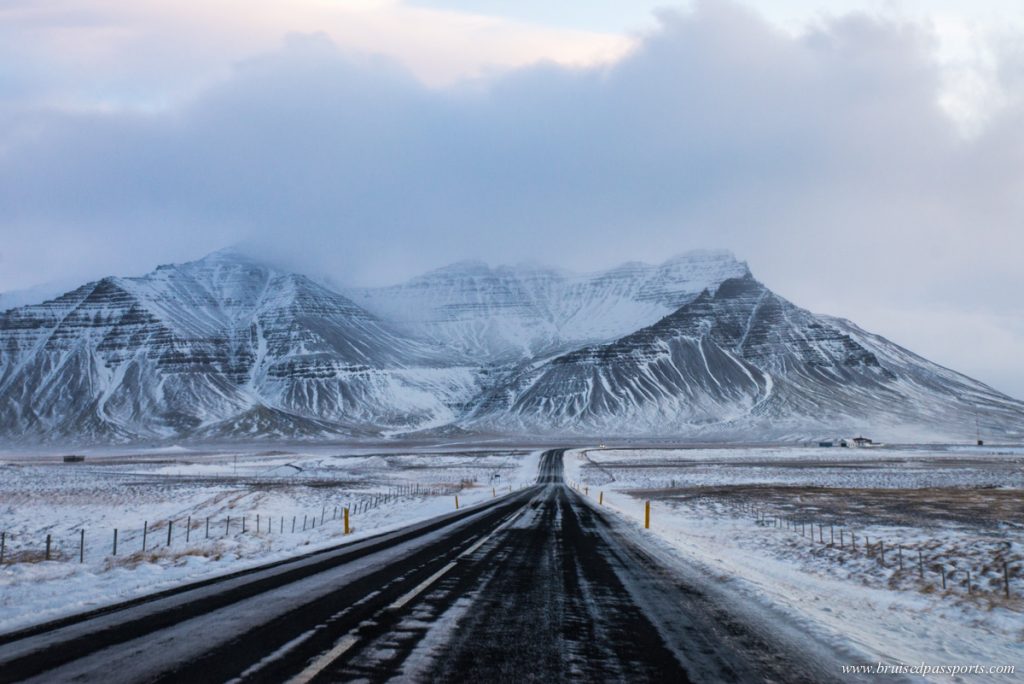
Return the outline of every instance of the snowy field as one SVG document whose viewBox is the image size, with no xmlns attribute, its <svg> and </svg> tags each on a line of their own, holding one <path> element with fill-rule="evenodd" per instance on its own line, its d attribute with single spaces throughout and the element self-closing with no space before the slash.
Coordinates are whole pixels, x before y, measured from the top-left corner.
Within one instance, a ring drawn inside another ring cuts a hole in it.
<svg viewBox="0 0 1024 684">
<path fill-rule="evenodd" d="M 1024 668 L 1024 448 L 830 449 L 808 448 L 581 450 L 566 455 L 566 477 L 595 502 L 602 495 L 604 506 L 642 527 L 645 501 L 651 501 L 651 533 L 670 551 L 700 561 L 713 576 L 732 579 L 750 598 L 776 603 L 808 627 L 839 643 L 849 642 L 884 663 L 1016 665 L 1018 673 Z"/>
<path fill-rule="evenodd" d="M 0 632 L 163 589 L 182 582 L 233 571 L 338 543 L 343 539 L 342 509 L 349 506 L 353 540 L 455 510 L 455 496 L 463 508 L 535 481 L 540 451 L 512 450 L 431 452 L 422 450 L 368 452 L 351 450 L 281 451 L 258 453 L 204 452 L 175 448 L 141 453 L 90 454 L 84 463 L 63 463 L 59 457 L 0 456 L 0 530 L 3 534 L 3 561 L 0 565 Z M 51 537 L 50 562 L 45 562 L 47 534 Z M 117 532 L 117 555 L 113 555 L 115 528 Z"/>
</svg>

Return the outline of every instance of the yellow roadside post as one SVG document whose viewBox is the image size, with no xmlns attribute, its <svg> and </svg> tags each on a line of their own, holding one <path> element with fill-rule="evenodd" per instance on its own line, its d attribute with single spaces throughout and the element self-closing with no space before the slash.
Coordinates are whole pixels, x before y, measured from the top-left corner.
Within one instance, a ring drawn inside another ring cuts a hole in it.
<svg viewBox="0 0 1024 684">
<path fill-rule="evenodd" d="M 600 492 L 599 493 L 599 505 L 603 505 L 603 491 L 602 491 Z"/>
<path fill-rule="evenodd" d="M 350 533 L 349 508 L 345 506 L 344 511 L 344 534 L 347 535 Z"/>
<path fill-rule="evenodd" d="M 649 500 L 645 502 L 645 526 L 644 524 L 645 529 L 649 529 L 650 525 L 650 502 Z"/>
<path fill-rule="evenodd" d="M 455 507 L 457 511 L 459 508 L 459 500 L 457 494 L 455 497 Z"/>
</svg>

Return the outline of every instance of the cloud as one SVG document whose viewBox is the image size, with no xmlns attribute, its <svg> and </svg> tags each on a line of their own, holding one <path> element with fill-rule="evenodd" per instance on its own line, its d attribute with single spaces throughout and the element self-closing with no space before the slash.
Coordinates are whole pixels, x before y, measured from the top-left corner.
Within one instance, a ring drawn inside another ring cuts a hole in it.
<svg viewBox="0 0 1024 684">
<path fill-rule="evenodd" d="M 1019 255 L 1024 247 L 1024 131 L 1021 101 L 1007 102 L 974 137 L 964 138 L 940 105 L 942 76 L 930 53 L 932 34 L 920 27 L 855 14 L 829 19 L 795 38 L 734 4 L 702 1 L 691 14 L 662 13 L 659 26 L 617 62 L 573 67 L 548 62 L 439 87 L 426 85 L 398 59 L 353 53 L 325 34 L 295 34 L 279 49 L 246 61 L 184 105 L 149 112 L 8 108 L 0 113 L 0 202 L 5 242 L 0 289 L 61 276 L 83 264 L 121 273 L 199 254 L 242 239 L 301 267 L 349 281 L 384 282 L 458 258 L 480 257 L 499 262 L 537 260 L 586 270 L 633 258 L 657 260 L 689 247 L 729 247 L 748 260 L 761 279 L 798 303 L 897 333 L 896 340 L 928 355 L 928 337 L 893 324 L 893 311 L 930 312 L 953 325 L 971 311 L 984 315 L 988 328 L 1021 318 Z M 963 352 L 933 345 L 945 363 L 970 371 L 972 332 L 959 330 Z M 1009 56 L 1000 73 L 1009 82 L 1020 74 Z M 1008 323 L 1002 329 L 1024 347 L 1024 332 Z M 984 379 L 1001 386 L 987 359 Z"/>
<path fill-rule="evenodd" d="M 340 3 L 317 0 L 208 0 L 200 3 L 174 0 L 6 0 L 0 6 L 0 101 L 39 102 L 66 107 L 131 107 L 151 110 L 176 104 L 229 74 L 232 64 L 278 47 L 285 33 L 322 33 L 350 53 L 369 52 L 387 55 L 412 71 L 422 81 L 436 87 L 497 70 L 517 67 L 544 59 L 577 66 L 615 59 L 630 48 L 631 38 L 606 32 L 550 27 L 506 18 L 411 6 L 397 0 L 346 0 Z"/>
</svg>

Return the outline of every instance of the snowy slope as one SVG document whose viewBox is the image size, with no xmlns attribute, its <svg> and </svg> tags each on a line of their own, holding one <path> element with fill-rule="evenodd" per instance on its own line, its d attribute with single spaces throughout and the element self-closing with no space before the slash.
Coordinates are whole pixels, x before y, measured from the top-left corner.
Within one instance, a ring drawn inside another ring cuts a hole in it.
<svg viewBox="0 0 1024 684">
<path fill-rule="evenodd" d="M 964 439 L 974 434 L 976 410 L 988 435 L 1019 440 L 1024 424 L 1024 404 L 966 377 L 942 368 L 839 319 L 817 316 L 784 300 L 749 275 L 724 281 L 713 293 L 710 289 L 655 324 L 607 344 L 591 346 L 525 367 L 491 390 L 465 425 L 489 430 L 563 432 L 594 434 L 728 435 L 745 438 L 807 437 L 866 432 L 892 439 Z"/>
<path fill-rule="evenodd" d="M 6 441 L 97 442 L 194 438 L 273 437 L 320 438 L 401 434 L 434 430 L 514 434 L 673 435 L 736 439 L 803 438 L 862 432 L 888 440 L 970 439 L 977 423 L 989 439 L 1024 439 L 1024 405 L 966 377 L 936 365 L 843 320 L 813 314 L 782 299 L 754 279 L 746 265 L 727 252 L 693 252 L 654 266 L 632 263 L 598 274 L 574 275 L 537 267 L 492 267 L 463 262 L 393 287 L 339 293 L 300 274 L 283 271 L 228 250 L 191 263 L 163 266 L 140 278 L 102 278 L 45 303 L 0 312 L 0 438 Z"/>
<path fill-rule="evenodd" d="M 450 421 L 454 415 L 447 403 L 460 403 L 476 389 L 472 371 L 447 367 L 435 349 L 391 331 L 384 323 L 343 297 L 300 275 L 278 272 L 229 251 L 181 266 L 164 266 L 141 278 L 105 278 L 53 301 L 0 314 L 0 424 L 9 437 L 124 439 L 190 435 L 278 434 L 321 435 L 421 427 Z"/>
<path fill-rule="evenodd" d="M 510 363 L 557 351 L 565 351 L 585 344 L 612 340 L 655 322 L 708 288 L 714 288 L 727 278 L 748 274 L 748 267 L 726 251 L 695 251 L 678 256 L 657 266 L 631 262 L 607 271 L 581 276 L 535 266 L 491 267 L 479 262 L 460 262 L 392 287 L 354 290 L 348 294 L 360 305 L 467 358 L 487 363 Z"/>
</svg>

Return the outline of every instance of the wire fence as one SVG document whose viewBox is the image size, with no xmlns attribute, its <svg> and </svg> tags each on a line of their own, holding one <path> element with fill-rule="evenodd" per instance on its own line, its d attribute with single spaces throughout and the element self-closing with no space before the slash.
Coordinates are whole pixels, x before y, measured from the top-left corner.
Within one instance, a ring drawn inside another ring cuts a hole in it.
<svg viewBox="0 0 1024 684">
<path fill-rule="evenodd" d="M 83 526 L 72 527 L 63 533 L 17 533 L 0 529 L 0 565 L 49 561 L 84 563 L 88 560 L 126 558 L 173 549 L 187 550 L 226 540 L 239 541 L 256 538 L 265 542 L 284 535 L 307 534 L 327 530 L 342 531 L 337 522 L 344 520 L 345 509 L 354 518 L 399 500 L 454 495 L 475 484 L 471 479 L 458 482 L 425 486 L 417 484 L 399 485 L 384 491 L 342 500 L 337 504 L 323 504 L 319 510 L 305 510 L 287 514 L 252 511 L 207 516 L 189 515 L 156 520 L 144 520 L 132 527 L 89 529 Z"/>
<path fill-rule="evenodd" d="M 919 591 L 954 596 L 960 593 L 970 597 L 984 596 L 1018 600 L 1024 597 L 1024 557 L 1013 549 L 1013 542 L 1008 540 L 985 540 L 996 547 L 990 554 L 957 555 L 941 550 L 944 544 L 939 540 L 917 540 L 910 542 L 880 535 L 871 537 L 860 527 L 823 520 L 812 513 L 794 507 L 784 510 L 763 507 L 753 503 L 740 501 L 730 503 L 733 513 L 751 517 L 759 529 L 784 531 L 800 538 L 813 553 L 827 557 L 830 562 L 853 566 L 852 561 L 869 561 L 888 578 L 891 589 L 913 581 Z M 644 527 L 650 528 L 651 502 L 648 498 L 644 503 Z M 589 497 L 589 486 L 571 480 L 568 485 Z M 648 496 L 658 489 L 634 490 L 633 495 Z M 598 491 L 598 502 L 603 505 L 605 496 L 603 491 Z M 866 574 L 867 569 L 860 566 L 860 576 Z"/>
<path fill-rule="evenodd" d="M 811 513 L 784 511 L 763 508 L 751 503 L 739 503 L 740 510 L 751 518 L 760 529 L 774 529 L 796 535 L 815 551 L 826 556 L 831 562 L 844 563 L 853 559 L 867 559 L 888 575 L 892 586 L 916 579 L 917 589 L 930 593 L 938 590 L 952 596 L 959 589 L 969 595 L 1003 595 L 1006 599 L 1022 597 L 1020 584 L 1024 576 L 1021 553 L 1014 553 L 1012 541 L 996 540 L 990 556 L 979 558 L 977 553 L 971 557 L 954 555 L 944 550 L 940 540 L 923 540 L 907 541 L 879 535 L 872 537 L 864 529 L 817 519 Z"/>
</svg>

